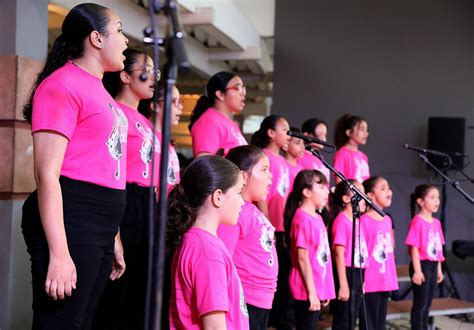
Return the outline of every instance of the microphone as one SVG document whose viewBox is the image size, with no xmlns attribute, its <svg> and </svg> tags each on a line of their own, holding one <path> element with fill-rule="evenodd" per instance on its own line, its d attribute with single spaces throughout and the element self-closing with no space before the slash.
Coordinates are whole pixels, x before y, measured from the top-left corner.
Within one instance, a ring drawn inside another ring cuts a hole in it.
<svg viewBox="0 0 474 330">
<path fill-rule="evenodd" d="M 424 149 L 416 147 L 411 146 L 407 144 L 403 144 L 405 145 L 402 145 L 403 148 L 416 151 L 422 153 L 426 154 L 430 154 L 443 157 L 449 158 L 451 157 L 447 154 L 439 151 L 427 149 Z"/>
<path fill-rule="evenodd" d="M 288 132 L 287 130 L 287 135 L 301 139 L 306 143 L 314 143 L 318 144 L 331 148 L 335 149 L 335 146 L 332 144 L 325 141 L 319 140 L 319 139 L 308 136 L 301 133 L 289 130 Z"/>
</svg>

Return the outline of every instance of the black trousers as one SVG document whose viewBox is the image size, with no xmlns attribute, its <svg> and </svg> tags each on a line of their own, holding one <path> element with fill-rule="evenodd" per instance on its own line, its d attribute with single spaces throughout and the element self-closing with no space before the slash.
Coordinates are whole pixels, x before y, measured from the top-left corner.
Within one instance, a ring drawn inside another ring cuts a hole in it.
<svg viewBox="0 0 474 330">
<path fill-rule="evenodd" d="M 320 311 L 309 311 L 310 304 L 309 300 L 305 301 L 299 300 L 294 300 L 295 316 L 296 326 L 296 330 L 315 330 L 317 323 L 319 317 Z"/>
<path fill-rule="evenodd" d="M 135 184 L 127 184 L 127 200 L 125 212 L 120 224 L 120 233 L 123 245 L 126 271 L 120 279 L 113 281 L 109 280 L 98 305 L 92 328 L 96 330 L 101 330 L 144 329 L 148 255 L 148 222 L 149 188 L 139 186 Z"/>
<path fill-rule="evenodd" d="M 289 287 L 289 277 L 291 266 L 291 261 L 288 249 L 285 244 L 285 232 L 276 232 L 275 235 L 277 256 L 279 265 L 277 287 L 269 317 L 269 325 L 278 329 L 292 329 L 291 314 L 291 299 Z"/>
<path fill-rule="evenodd" d="M 365 293 L 363 299 L 365 303 L 366 310 L 364 312 L 364 308 L 360 308 L 360 330 L 385 330 L 385 323 L 387 314 L 388 300 L 390 292 L 373 292 L 371 293 Z"/>
<path fill-rule="evenodd" d="M 351 283 L 350 276 L 352 269 L 351 267 L 346 267 L 346 271 L 347 277 L 349 284 L 349 289 L 351 293 L 348 301 L 343 301 L 336 299 L 332 301 L 331 307 L 331 311 L 333 315 L 332 328 L 334 330 L 339 329 L 343 330 L 349 328 L 349 320 L 350 308 L 352 301 L 354 304 L 354 311 L 352 314 L 353 325 L 355 326 L 360 311 L 360 307 L 362 299 L 363 293 L 362 285 L 364 280 L 364 270 L 359 268 L 354 268 L 353 277 L 354 275 L 354 295 L 352 295 L 352 287 Z M 339 284 L 336 280 L 336 296 L 339 289 Z"/>
<path fill-rule="evenodd" d="M 437 273 L 438 261 L 431 261 L 423 260 L 421 263 L 421 268 L 425 278 L 425 281 L 419 286 L 412 283 L 413 293 L 413 304 L 411 312 L 411 319 L 410 321 L 412 329 L 417 330 L 428 329 L 428 322 L 429 312 L 437 282 Z M 412 277 L 414 272 L 412 263 L 410 266 L 410 277 Z"/>
<path fill-rule="evenodd" d="M 249 318 L 250 330 L 267 330 L 269 314 L 270 310 L 258 307 L 248 304 L 247 305 L 248 312 L 249 314 Z"/>
<path fill-rule="evenodd" d="M 125 206 L 125 191 L 107 188 L 89 183 L 61 177 L 60 182 L 62 193 L 64 223 L 69 251 L 76 268 L 77 276 L 77 287 L 70 296 L 62 300 L 53 300 L 45 293 L 45 284 L 49 262 L 49 249 L 41 222 L 36 191 L 29 196 L 23 205 L 22 228 L 27 250 L 31 257 L 31 264 L 33 295 L 33 329 L 89 329 L 91 324 L 95 309 L 106 282 L 111 272 L 112 262 L 114 254 L 114 241 Z"/>
</svg>

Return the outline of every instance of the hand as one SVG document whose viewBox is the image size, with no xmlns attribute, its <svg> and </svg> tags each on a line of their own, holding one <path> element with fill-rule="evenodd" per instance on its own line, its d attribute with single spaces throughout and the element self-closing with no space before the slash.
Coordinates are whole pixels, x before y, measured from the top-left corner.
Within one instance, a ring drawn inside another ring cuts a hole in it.
<svg viewBox="0 0 474 330">
<path fill-rule="evenodd" d="M 338 300 L 344 301 L 348 301 L 350 296 L 349 288 L 347 284 L 343 285 L 341 285 L 341 286 L 338 293 Z"/>
<path fill-rule="evenodd" d="M 444 276 L 442 271 L 438 271 L 437 276 L 437 282 L 438 284 L 442 282 L 444 280 Z"/>
<path fill-rule="evenodd" d="M 121 241 L 119 235 L 117 235 L 115 240 L 114 249 L 114 259 L 112 265 L 112 271 L 110 275 L 110 279 L 113 281 L 121 277 L 125 271 L 126 267 L 126 266 L 123 254 L 123 246 Z"/>
<path fill-rule="evenodd" d="M 45 285 L 45 291 L 53 300 L 63 299 L 67 296 L 71 296 L 72 290 L 76 288 L 77 278 L 77 274 L 75 266 L 69 254 L 65 255 L 66 256 L 57 257 L 50 255 L 50 259 L 48 269 Z"/>
<path fill-rule="evenodd" d="M 321 303 L 323 307 L 325 307 L 329 304 L 330 300 L 328 299 L 324 300 L 322 300 Z"/>
<path fill-rule="evenodd" d="M 424 281 L 425 281 L 424 275 L 421 271 L 419 272 L 415 272 L 412 277 L 412 282 L 416 285 L 421 286 Z"/>
<path fill-rule="evenodd" d="M 309 311 L 317 311 L 321 309 L 321 303 L 316 293 L 313 293 L 308 296 L 310 304 Z"/>
</svg>

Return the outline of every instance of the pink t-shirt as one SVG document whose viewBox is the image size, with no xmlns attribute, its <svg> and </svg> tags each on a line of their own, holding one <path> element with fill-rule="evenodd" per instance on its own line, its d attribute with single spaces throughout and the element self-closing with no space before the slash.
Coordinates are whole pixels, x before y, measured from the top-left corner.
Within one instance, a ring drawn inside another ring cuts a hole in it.
<svg viewBox="0 0 474 330">
<path fill-rule="evenodd" d="M 54 72 L 40 84 L 34 96 L 32 119 L 32 132 L 47 131 L 53 131 L 61 134 L 69 140 L 61 169 L 61 175 L 73 179 L 88 182 L 102 186 L 117 189 L 125 189 L 126 175 L 127 132 L 128 126 L 127 118 L 117 104 L 105 89 L 100 79 L 69 62 Z"/>
<path fill-rule="evenodd" d="M 330 185 L 330 173 L 329 169 L 325 167 L 323 163 L 316 157 L 311 154 L 308 150 L 305 150 L 304 156 L 303 157 L 299 159 L 299 162 L 303 168 L 304 169 L 317 170 L 324 174 L 326 178 L 328 183 L 328 188 Z"/>
<path fill-rule="evenodd" d="M 366 214 L 361 215 L 361 223 L 365 231 L 366 235 L 369 254 L 369 260 L 365 272 L 365 292 L 385 292 L 399 289 L 398 283 L 394 253 L 394 245 L 392 231 L 392 221 L 390 217 L 386 215 L 382 221 L 378 221 Z"/>
<path fill-rule="evenodd" d="M 368 159 L 366 155 L 360 150 L 354 151 L 349 149 L 345 147 L 341 147 L 336 153 L 334 157 L 334 165 L 335 169 L 342 173 L 347 179 L 353 179 L 361 183 L 370 177 L 370 172 L 369 168 Z"/>
<path fill-rule="evenodd" d="M 215 154 L 220 149 L 224 149 L 225 155 L 231 148 L 243 145 L 247 145 L 247 142 L 243 136 L 237 124 L 232 119 L 213 108 L 208 108 L 194 124 L 192 127 L 191 132 L 194 156 L 200 153 L 206 153 Z"/>
<path fill-rule="evenodd" d="M 221 311 L 225 312 L 226 325 L 228 329 L 249 329 L 249 319 L 243 291 L 236 268 L 227 249 L 219 238 L 204 230 L 193 227 L 183 235 L 182 242 L 175 252 L 172 265 L 172 288 L 170 302 L 170 329 L 202 329 L 201 317 L 209 312 Z"/>
<path fill-rule="evenodd" d="M 220 225 L 217 233 L 229 250 L 233 258 L 234 263 L 240 277 L 245 295 L 245 299 L 248 304 L 265 309 L 271 309 L 274 295 L 276 289 L 278 270 L 278 260 L 275 246 L 274 235 L 275 229 L 259 209 L 253 203 L 246 201 L 240 213 L 237 225 L 233 226 L 229 225 Z"/>
<path fill-rule="evenodd" d="M 153 184 L 150 181 L 152 170 L 152 154 L 153 132 L 153 127 L 149 120 L 136 110 L 118 102 L 127 117 L 129 123 L 127 151 L 127 182 L 137 184 L 144 187 L 155 186 L 159 186 L 159 175 L 161 152 L 161 132 L 156 132 L 154 155 L 154 162 L 155 166 Z M 168 167 L 167 175 L 168 179 L 168 192 L 175 184 L 179 183 L 179 162 L 174 147 L 170 145 Z"/>
<path fill-rule="evenodd" d="M 290 290 L 293 298 L 297 300 L 308 300 L 307 290 L 299 270 L 298 264 L 297 249 L 300 248 L 307 250 L 312 269 L 317 295 L 320 300 L 332 299 L 335 298 L 335 289 L 334 285 L 330 249 L 328 239 L 327 231 L 322 219 L 318 214 L 314 217 L 298 208 L 293 219 L 290 235 L 291 239 L 291 246 L 292 266 L 289 280 Z"/>
<path fill-rule="evenodd" d="M 332 245 L 333 249 L 337 245 L 345 247 L 344 254 L 345 263 L 346 267 L 351 267 L 352 263 L 352 238 L 353 220 L 349 218 L 342 212 L 340 212 L 335 219 L 332 228 Z M 359 218 L 356 222 L 355 248 L 354 261 L 354 267 L 359 268 L 365 268 L 368 258 L 368 250 L 366 240 L 366 236 L 364 228 L 360 224 Z"/>
<path fill-rule="evenodd" d="M 405 244 L 409 246 L 413 246 L 418 248 L 420 256 L 420 260 L 439 261 L 444 261 L 443 249 L 442 247 L 445 243 L 445 241 L 440 221 L 436 218 L 432 218 L 433 221 L 430 223 L 422 218 L 418 214 L 411 220 Z"/>
<path fill-rule="evenodd" d="M 268 157 L 270 162 L 270 171 L 272 175 L 272 183 L 269 189 L 269 193 L 267 196 L 267 200 L 269 216 L 269 220 L 275 228 L 277 232 L 284 232 L 284 221 L 283 216 L 287 195 L 288 197 L 290 184 L 289 177 L 289 170 L 285 158 L 280 155 L 274 155 L 270 150 L 265 148 L 263 150 Z"/>
<path fill-rule="evenodd" d="M 169 193 L 172 188 L 180 182 L 180 166 L 178 157 L 174 146 L 170 144 L 169 147 L 168 158 L 167 181 L 167 192 Z M 160 147 L 161 149 L 162 134 L 161 132 L 156 132 L 157 137 L 160 142 Z M 160 155 L 161 158 L 161 152 Z"/>
<path fill-rule="evenodd" d="M 293 186 L 295 178 L 300 171 L 304 169 L 301 165 L 302 164 L 298 163 L 295 165 L 292 164 L 287 161 L 287 165 L 289 172 L 289 180 L 290 186 L 289 190 L 290 192 L 293 188 Z"/>
</svg>

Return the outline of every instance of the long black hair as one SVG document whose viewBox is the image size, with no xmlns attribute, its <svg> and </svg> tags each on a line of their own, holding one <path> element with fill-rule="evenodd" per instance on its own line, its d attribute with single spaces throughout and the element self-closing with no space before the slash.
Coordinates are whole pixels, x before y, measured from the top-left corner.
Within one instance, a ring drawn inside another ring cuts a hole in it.
<svg viewBox="0 0 474 330">
<path fill-rule="evenodd" d="M 324 121 L 320 119 L 316 118 L 310 118 L 303 123 L 301 129 L 303 133 L 306 133 L 311 135 L 315 135 L 315 131 L 317 126 L 321 124 L 325 125 L 327 128 L 327 123 Z"/>
<path fill-rule="evenodd" d="M 241 171 L 249 173 L 251 172 L 253 168 L 262 157 L 266 157 L 265 153 L 259 148 L 255 146 L 249 145 L 243 145 L 245 146 L 240 146 L 230 149 L 225 158 L 235 164 Z"/>
<path fill-rule="evenodd" d="M 224 193 L 238 182 L 238 179 L 241 174 L 239 168 L 231 162 L 219 156 L 207 155 L 195 160 L 188 166 L 183 175 L 179 184 L 172 189 L 169 196 L 168 205 L 168 221 L 166 242 L 168 251 L 173 251 L 179 244 L 184 233 L 191 228 L 207 198 L 217 189 L 221 189 Z"/>
<path fill-rule="evenodd" d="M 367 120 L 359 116 L 355 116 L 351 114 L 345 114 L 337 120 L 335 127 L 334 136 L 334 143 L 337 149 L 339 149 L 348 143 L 350 139 L 346 132 L 348 130 L 352 130 L 358 125 L 362 122 L 367 122 Z"/>
<path fill-rule="evenodd" d="M 120 92 L 123 88 L 123 83 L 120 77 L 121 70 L 116 72 L 105 72 L 102 80 L 105 88 L 114 99 Z M 125 57 L 124 63 L 124 67 L 123 71 L 127 72 L 128 74 L 132 74 L 133 67 L 140 59 L 144 59 L 148 56 L 144 52 L 134 49 L 128 48 L 122 53 Z"/>
<path fill-rule="evenodd" d="M 438 189 L 437 187 L 431 184 L 423 184 L 416 187 L 414 192 L 410 195 L 410 211 L 411 217 L 414 217 L 420 206 L 417 202 L 417 199 L 424 199 L 427 194 L 428 194 L 430 190 L 434 189 Z"/>
<path fill-rule="evenodd" d="M 68 13 L 62 25 L 62 34 L 57 37 L 50 52 L 47 57 L 45 65 L 37 77 L 28 100 L 23 109 L 23 115 L 26 121 L 31 124 L 31 120 L 33 107 L 33 97 L 39 85 L 50 75 L 55 71 L 65 65 L 68 60 L 79 58 L 84 54 L 84 42 L 91 32 L 97 31 L 103 35 L 107 35 L 107 26 L 110 20 L 108 13 L 110 10 L 106 7 L 97 4 L 89 3 L 85 3 L 76 6 Z"/>
<path fill-rule="evenodd" d="M 222 71 L 213 75 L 209 80 L 206 86 L 206 94 L 201 96 L 192 112 L 190 119 L 190 123 L 188 127 L 190 131 L 195 123 L 207 109 L 213 107 L 215 103 L 216 99 L 216 92 L 219 91 L 225 93 L 228 84 L 230 80 L 237 76 L 233 73 L 224 71 Z"/>
<path fill-rule="evenodd" d="M 314 182 L 321 184 L 327 184 L 327 180 L 324 174 L 319 171 L 315 170 L 301 170 L 295 178 L 292 191 L 289 194 L 286 203 L 284 211 L 284 217 L 285 237 L 287 245 L 290 246 L 290 233 L 293 220 L 295 214 L 297 209 L 301 206 L 304 200 L 303 189 L 312 189 Z"/>
<path fill-rule="evenodd" d="M 270 142 L 270 139 L 268 135 L 268 130 L 270 129 L 275 130 L 278 121 L 283 118 L 282 116 L 273 114 L 275 115 L 270 115 L 265 117 L 261 124 L 259 129 L 252 135 L 251 140 L 251 144 L 261 148 L 266 148 Z"/>
</svg>

